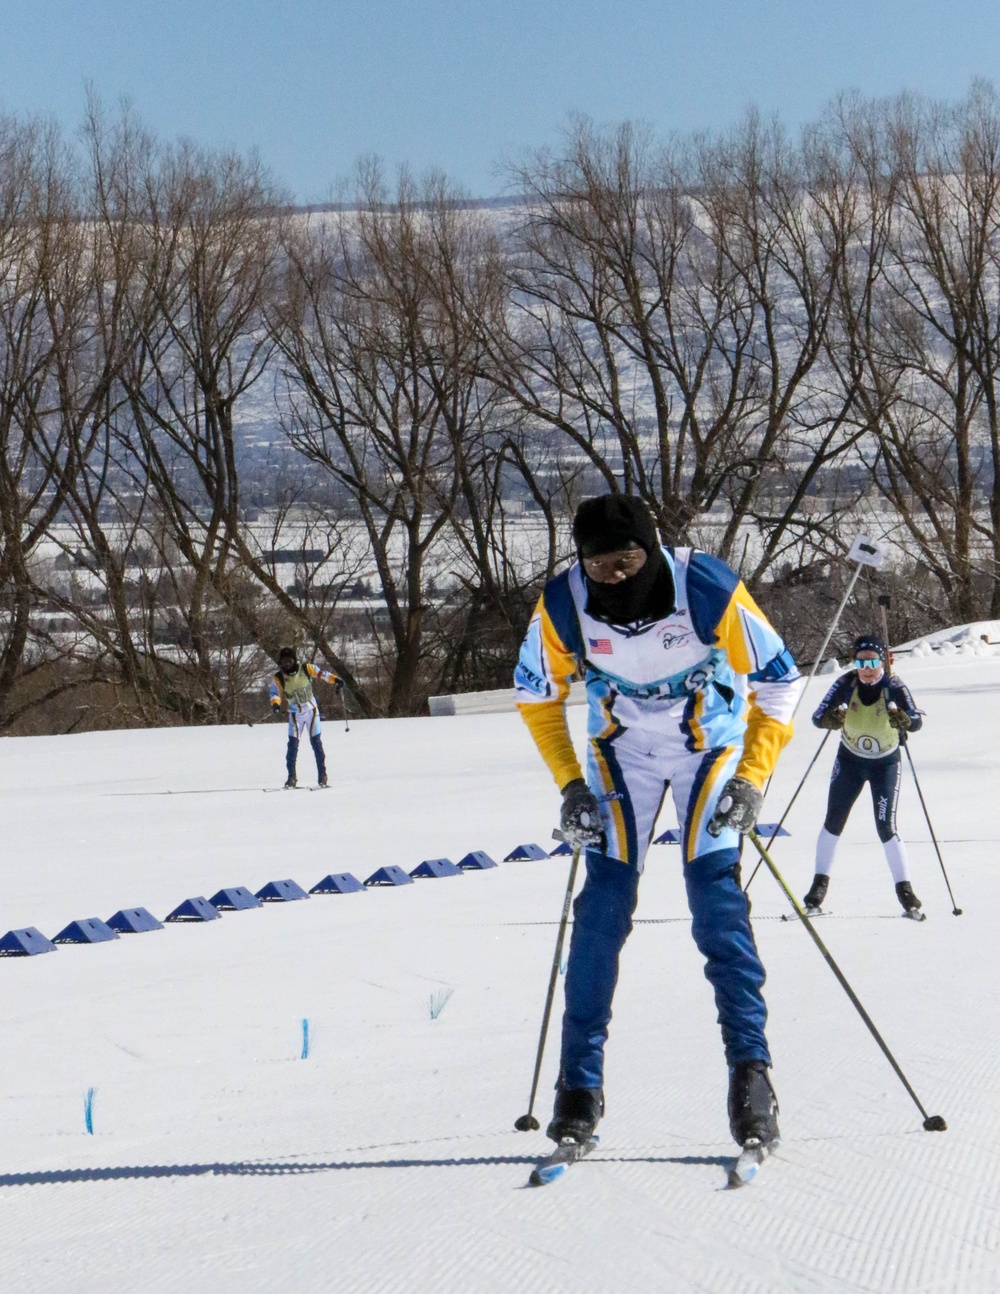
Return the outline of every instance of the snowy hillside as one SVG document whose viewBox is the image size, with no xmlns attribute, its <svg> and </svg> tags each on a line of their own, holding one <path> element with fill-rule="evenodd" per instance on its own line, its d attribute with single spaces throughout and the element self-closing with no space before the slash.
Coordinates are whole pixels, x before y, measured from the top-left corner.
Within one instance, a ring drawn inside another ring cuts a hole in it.
<svg viewBox="0 0 1000 1294">
<path fill-rule="evenodd" d="M 615 1004 L 601 1148 L 560 1184 L 539 1192 L 523 1187 L 545 1137 L 512 1131 L 526 1102 L 568 860 L 524 862 L 409 886 L 282 904 L 40 956 L 0 959 L 0 1218 L 6 1283 L 35 1291 L 703 1291 L 707 1293 L 989 1291 L 1000 1289 L 1000 1058 L 996 960 L 999 655 L 933 650 L 899 655 L 896 665 L 927 717 L 912 752 L 963 917 L 954 917 L 908 769 L 899 813 L 927 923 L 902 921 L 866 802 L 855 808 L 837 864 L 821 932 L 927 1108 L 949 1120 L 946 1134 L 924 1133 L 919 1114 L 798 922 L 781 922 L 787 903 L 764 871 L 753 884 L 755 930 L 764 961 L 784 1146 L 755 1185 L 737 1194 L 722 1189 L 733 1151 L 725 1117 L 726 1073 L 709 989 L 691 940 L 676 847 L 652 849 Z M 50 937 L 70 922 L 142 904 L 160 919 L 185 898 L 292 877 L 307 889 L 328 872 L 369 873 L 481 848 L 498 860 L 520 842 L 548 843 L 558 797 L 516 714 L 326 725 L 332 791 L 261 794 L 284 779 L 281 726 L 98 734 L 0 741 L 0 789 L 6 843 L 0 931 L 33 925 Z M 832 756 L 831 741 L 795 805 L 773 857 L 799 895 L 808 884 Z M 765 818 L 778 817 L 822 739 L 805 717 L 830 681 L 815 679 L 767 800 Z M 539 1115 L 547 1116 L 558 1053 L 552 1028 Z M 94 1089 L 91 1136 L 83 1119 L 87 1089 Z M 454 990 L 435 1020 L 431 996 Z M 309 1020 L 310 1055 L 302 1060 L 303 1020 Z M 313 780 L 306 750 L 299 781 Z"/>
</svg>

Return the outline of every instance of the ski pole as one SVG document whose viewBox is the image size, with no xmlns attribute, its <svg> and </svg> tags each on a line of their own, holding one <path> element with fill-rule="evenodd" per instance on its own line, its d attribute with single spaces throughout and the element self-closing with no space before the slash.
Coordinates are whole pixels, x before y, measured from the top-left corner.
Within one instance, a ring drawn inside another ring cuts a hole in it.
<svg viewBox="0 0 1000 1294">
<path fill-rule="evenodd" d="M 349 726 L 346 702 L 346 691 L 344 687 L 341 687 L 340 692 L 341 694 L 343 711 L 345 726 L 345 732 L 349 732 Z"/>
<path fill-rule="evenodd" d="M 817 750 L 798 785 L 779 821 L 772 832 L 767 843 L 768 850 L 778 835 L 795 801 L 811 771 L 818 759 L 832 730 L 827 730 Z M 759 860 L 744 889 L 744 894 L 748 890 L 755 876 L 762 865 L 762 860 Z"/>
<path fill-rule="evenodd" d="M 528 1112 L 515 1121 L 515 1129 L 521 1131 L 538 1130 L 540 1125 L 533 1112 L 556 983 L 558 977 L 563 945 L 581 851 L 577 845 L 573 852 L 552 965 L 537 1050 L 528 1108 Z M 560 833 L 553 833 L 557 838 L 561 838 Z"/>
<path fill-rule="evenodd" d="M 921 805 L 923 810 L 950 898 L 951 898 L 953 915 L 957 916 L 963 914 L 963 910 L 957 906 L 943 860 L 939 846 L 924 799 L 910 751 L 908 743 L 904 741 L 903 746 L 908 758 Z"/>
<path fill-rule="evenodd" d="M 752 830 L 747 834 L 786 896 L 811 937 L 874 1038 L 923 1117 L 923 1128 L 928 1131 L 943 1131 L 948 1126 L 941 1115 L 929 1116 L 893 1055 L 870 1017 L 815 929 L 812 923 L 779 872 L 756 832 Z"/>
</svg>

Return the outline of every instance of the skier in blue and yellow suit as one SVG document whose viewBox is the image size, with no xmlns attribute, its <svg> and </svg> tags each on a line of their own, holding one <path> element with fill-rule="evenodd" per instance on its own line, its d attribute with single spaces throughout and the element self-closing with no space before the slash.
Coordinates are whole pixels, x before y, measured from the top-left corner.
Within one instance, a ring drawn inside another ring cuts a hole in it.
<svg viewBox="0 0 1000 1294">
<path fill-rule="evenodd" d="M 518 707 L 563 796 L 561 827 L 570 843 L 586 848 L 586 881 L 574 905 L 574 922 L 566 980 L 560 1073 L 550 1138 L 587 1140 L 603 1112 L 603 1056 L 622 946 L 631 930 L 640 872 L 667 787 L 671 788 L 681 830 L 684 872 L 695 940 L 706 961 L 706 975 L 713 986 L 730 1074 L 729 1127 L 738 1142 L 777 1138 L 777 1105 L 767 1072 L 771 1062 L 765 1037 L 764 970 L 758 955 L 739 878 L 740 835 L 755 825 L 764 786 L 792 732 L 791 718 L 802 681 L 787 649 L 736 575 L 722 562 L 692 548 L 661 548 L 649 510 L 636 498 L 609 494 L 580 504 L 573 524 L 579 560 L 546 585 L 523 644 L 515 676 Z M 584 777 L 567 728 L 565 705 L 571 679 L 585 673 L 589 713 L 588 774 Z"/>
</svg>

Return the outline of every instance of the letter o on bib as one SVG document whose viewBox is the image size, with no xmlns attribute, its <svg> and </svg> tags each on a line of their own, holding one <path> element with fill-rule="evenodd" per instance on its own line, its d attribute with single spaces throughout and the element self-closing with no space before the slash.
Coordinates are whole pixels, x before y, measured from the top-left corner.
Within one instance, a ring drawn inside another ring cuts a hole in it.
<svg viewBox="0 0 1000 1294">
<path fill-rule="evenodd" d="M 870 735 L 860 735 L 857 740 L 859 750 L 867 754 L 879 754 L 881 751 L 880 745 L 877 739 Z"/>
</svg>

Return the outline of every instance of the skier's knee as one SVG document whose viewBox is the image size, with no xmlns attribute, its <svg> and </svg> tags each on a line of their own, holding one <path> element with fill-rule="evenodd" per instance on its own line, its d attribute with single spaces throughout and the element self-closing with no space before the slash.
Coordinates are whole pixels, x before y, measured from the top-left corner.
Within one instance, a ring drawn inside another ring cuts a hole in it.
<svg viewBox="0 0 1000 1294">
<path fill-rule="evenodd" d="M 632 929 L 631 917 L 637 901 L 638 876 L 636 868 L 593 851 L 587 851 L 587 881 L 574 903 L 574 916 L 575 924 L 623 943 Z"/>
</svg>

